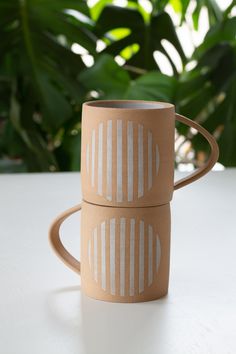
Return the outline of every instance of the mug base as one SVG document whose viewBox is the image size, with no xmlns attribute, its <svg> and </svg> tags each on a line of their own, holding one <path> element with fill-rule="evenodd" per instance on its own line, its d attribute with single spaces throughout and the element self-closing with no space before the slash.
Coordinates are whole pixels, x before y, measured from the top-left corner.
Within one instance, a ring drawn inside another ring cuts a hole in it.
<svg viewBox="0 0 236 354">
<path fill-rule="evenodd" d="M 102 296 L 96 295 L 92 295 L 82 291 L 83 293 L 84 294 L 90 298 L 97 300 L 106 302 L 119 303 L 133 303 L 146 302 L 158 300 L 168 295 L 168 289 L 158 294 L 147 295 L 127 296 L 120 297 L 109 295 L 111 296 L 100 297 Z"/>
</svg>

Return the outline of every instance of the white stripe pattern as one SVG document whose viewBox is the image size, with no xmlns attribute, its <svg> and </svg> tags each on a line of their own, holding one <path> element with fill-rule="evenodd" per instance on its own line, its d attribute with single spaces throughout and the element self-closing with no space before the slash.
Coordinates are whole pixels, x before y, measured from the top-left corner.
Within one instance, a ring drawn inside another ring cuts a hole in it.
<svg viewBox="0 0 236 354">
<path fill-rule="evenodd" d="M 118 219 L 113 218 L 103 222 L 94 229 L 92 233 L 92 237 L 93 243 L 89 238 L 88 243 L 88 262 L 94 279 L 101 287 L 104 291 L 108 291 L 111 295 L 130 296 L 141 294 L 145 291 L 146 286 L 150 287 L 153 283 L 157 274 L 159 268 L 161 255 L 161 247 L 159 237 L 155 234 L 152 225 L 146 223 L 142 220 L 137 220 L 133 218 L 129 219 L 122 217 Z M 129 254 L 126 255 L 126 249 L 127 242 L 129 245 Z M 117 277 L 119 280 L 119 285 L 116 281 Z M 147 269 L 144 267 L 147 263 Z M 129 261 L 126 263 L 126 258 Z"/>
<path fill-rule="evenodd" d="M 99 126 L 98 144 L 98 194 L 101 195 L 102 195 L 102 191 L 103 173 L 103 123 L 100 123 Z"/>
<path fill-rule="evenodd" d="M 133 122 L 128 121 L 127 136 L 127 177 L 128 197 L 128 201 L 132 201 L 133 199 Z"/>
<path fill-rule="evenodd" d="M 116 291 L 115 280 L 115 270 L 116 272 L 115 265 L 115 236 L 116 238 L 115 229 L 115 218 L 111 218 L 113 219 L 110 219 L 110 291 L 112 295 L 115 295 Z"/>
<path fill-rule="evenodd" d="M 120 295 L 123 296 L 125 295 L 125 235 L 125 226 L 126 220 L 123 216 L 120 220 Z"/>
<path fill-rule="evenodd" d="M 139 223 L 139 293 L 143 292 L 144 288 L 144 222 L 142 219 Z"/>
<path fill-rule="evenodd" d="M 129 295 L 133 297 L 135 289 L 134 285 L 135 269 L 135 219 L 131 218 L 133 219 L 130 219 L 130 284 Z"/>
<path fill-rule="evenodd" d="M 105 222 L 102 222 L 101 225 L 101 285 L 103 290 L 107 289 L 106 288 L 106 238 L 105 229 L 106 225 Z"/>
<path fill-rule="evenodd" d="M 112 120 L 109 120 L 107 124 L 107 165 L 107 200 L 112 201 Z"/>
<path fill-rule="evenodd" d="M 143 126 L 139 124 L 138 127 L 138 196 L 139 198 L 143 196 L 144 192 L 143 190 L 144 188 L 144 181 L 143 177 L 144 173 L 143 164 Z"/>
<path fill-rule="evenodd" d="M 152 186 L 152 134 L 149 130 L 148 132 L 148 190 L 150 190 Z"/>
<path fill-rule="evenodd" d="M 84 162 L 86 171 L 92 186 L 98 195 L 102 196 L 111 202 L 114 201 L 121 203 L 125 201 L 132 202 L 140 198 L 144 197 L 146 193 L 152 189 L 155 180 L 155 176 L 158 174 L 160 163 L 159 149 L 157 144 L 153 142 L 153 134 L 150 130 L 146 130 L 143 125 L 132 121 L 124 121 L 119 119 L 114 122 L 111 119 L 106 122 L 100 122 L 97 128 L 92 129 L 91 134 L 91 142 L 87 142 Z M 127 195 L 124 194 L 123 183 L 127 183 Z M 144 143 L 147 139 L 147 149 L 145 149 Z M 112 183 L 115 176 L 116 184 Z M 134 166 L 137 160 L 137 166 L 134 170 Z M 116 150 L 116 157 L 112 154 Z M 137 178 L 137 184 L 133 183 Z M 113 129 L 115 136 L 113 140 Z M 137 134 L 134 134 L 136 128 Z M 106 185 L 104 182 L 106 176 Z M 127 168 L 123 168 L 126 164 Z"/>
<path fill-rule="evenodd" d="M 122 144 L 122 120 L 117 120 L 117 202 L 122 202 L 123 198 L 122 187 L 122 164 L 123 166 L 122 157 L 122 149 L 123 151 Z"/>
</svg>

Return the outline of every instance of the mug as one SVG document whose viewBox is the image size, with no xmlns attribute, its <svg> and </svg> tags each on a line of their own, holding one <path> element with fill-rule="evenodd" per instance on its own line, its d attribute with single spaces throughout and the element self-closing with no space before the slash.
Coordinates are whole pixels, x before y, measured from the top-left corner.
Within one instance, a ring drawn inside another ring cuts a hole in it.
<svg viewBox="0 0 236 354">
<path fill-rule="evenodd" d="M 57 254 L 68 266 L 81 275 L 81 289 L 87 295 L 96 299 L 114 302 L 137 302 L 158 299 L 168 293 L 170 244 L 170 207 L 169 203 L 162 206 L 130 208 L 100 206 L 83 201 L 81 205 L 76 206 L 60 215 L 52 225 L 49 233 L 51 244 Z M 60 226 L 66 217 L 81 209 L 81 263 L 68 253 L 60 241 L 59 232 Z"/>
<path fill-rule="evenodd" d="M 166 204 L 172 199 L 173 191 L 196 180 L 208 172 L 218 159 L 218 146 L 213 136 L 195 122 L 175 113 L 174 105 L 162 102 L 113 100 L 109 101 L 94 101 L 84 103 L 82 111 L 82 141 L 81 164 L 82 189 L 83 199 L 94 204 L 121 207 L 132 207 L 153 206 Z M 175 124 L 176 120 L 196 129 L 208 140 L 212 150 L 209 160 L 201 167 L 189 176 L 179 181 L 174 184 L 174 150 Z"/>
</svg>

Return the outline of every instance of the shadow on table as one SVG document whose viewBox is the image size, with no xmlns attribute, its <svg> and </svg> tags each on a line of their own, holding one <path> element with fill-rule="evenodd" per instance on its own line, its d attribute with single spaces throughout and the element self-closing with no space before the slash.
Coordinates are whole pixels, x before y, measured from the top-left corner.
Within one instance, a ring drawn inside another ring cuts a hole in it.
<svg viewBox="0 0 236 354">
<path fill-rule="evenodd" d="M 122 354 L 134 354 L 163 353 L 167 349 L 169 328 L 168 327 L 168 297 L 155 301 L 140 303 L 126 304 L 105 302 L 92 299 L 83 294 L 80 294 L 80 286 L 57 289 L 50 294 L 47 303 L 47 309 L 52 320 L 59 326 L 62 331 L 70 331 L 71 336 L 75 336 L 74 339 L 80 349 L 82 343 L 78 344 L 78 340 L 83 340 L 84 353 L 91 354 Z M 63 306 L 60 306 L 60 300 L 63 296 Z"/>
</svg>

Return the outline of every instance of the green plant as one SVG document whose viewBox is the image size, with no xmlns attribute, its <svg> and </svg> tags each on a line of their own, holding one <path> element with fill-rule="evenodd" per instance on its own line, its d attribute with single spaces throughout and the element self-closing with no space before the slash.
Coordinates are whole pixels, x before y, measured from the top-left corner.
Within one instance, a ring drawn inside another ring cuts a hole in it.
<svg viewBox="0 0 236 354">
<path fill-rule="evenodd" d="M 198 29 L 199 15 L 203 6 L 207 8 L 209 20 L 211 27 L 204 41 L 194 52 L 192 58 L 186 58 L 171 18 L 166 10 L 166 6 L 172 6 L 179 15 L 180 23 L 186 22 L 186 13 L 190 5 L 190 0 L 155 0 L 149 1 L 151 11 L 146 11 L 137 0 L 128 1 L 125 8 L 112 5 L 112 0 L 100 0 L 90 9 L 86 1 L 68 0 L 47 1 L 43 0 L 2 0 L 0 4 L 0 137 L 0 172 L 75 170 L 80 170 L 80 127 L 82 102 L 89 99 L 104 98 L 161 100 L 175 103 L 178 111 L 201 123 L 218 138 L 221 152 L 219 161 L 228 166 L 236 166 L 236 51 L 236 19 L 230 15 L 236 0 L 233 0 L 225 11 L 221 11 L 214 0 L 202 0 L 197 2 L 191 14 L 194 28 Z M 208 147 L 200 137 L 182 126 L 177 125 L 178 133 L 185 138 L 190 145 L 195 157 L 195 164 L 199 166 L 208 153 Z M 173 70 L 173 77 L 163 75 L 153 55 L 156 50 L 161 52 L 169 61 Z M 89 68 L 85 65 L 83 55 L 76 54 L 71 50 L 73 43 L 78 43 L 94 58 L 95 64 Z M 163 45 L 163 40 L 170 42 L 177 52 L 182 63 L 183 71 L 178 73 L 176 65 L 170 54 Z M 105 48 L 98 52 L 97 47 L 97 40 L 103 41 Z M 188 72 L 188 63 L 195 61 L 195 67 Z M 121 66 L 116 63 L 117 55 L 125 63 Z"/>
<path fill-rule="evenodd" d="M 1 90 L 2 96 L 0 111 L 1 117 L 1 157 L 8 156 L 10 160 L 2 159 L 0 168 L 5 169 L 7 164 L 9 170 L 50 171 L 62 169 L 79 169 L 79 150 L 71 148 L 75 145 L 79 145 L 80 137 L 72 134 L 69 139 L 70 132 L 79 131 L 80 113 L 80 107 L 86 93 L 77 79 L 78 73 L 86 67 L 79 55 L 74 54 L 71 50 L 71 43 L 80 42 L 90 53 L 95 54 L 96 38 L 92 31 L 89 9 L 85 1 L 67 0 L 50 1 L 42 0 L 5 0 L 0 2 L 0 34 L 1 38 L 0 47 L 1 54 L 0 71 Z M 69 9 L 75 10 L 83 16 L 81 20 L 75 18 L 65 10 Z M 77 158 L 78 163 L 74 164 Z"/>
</svg>

